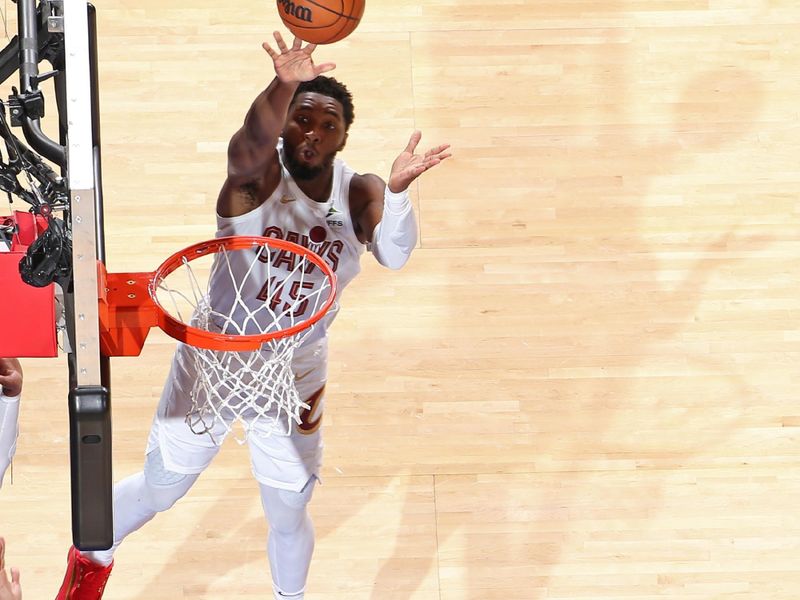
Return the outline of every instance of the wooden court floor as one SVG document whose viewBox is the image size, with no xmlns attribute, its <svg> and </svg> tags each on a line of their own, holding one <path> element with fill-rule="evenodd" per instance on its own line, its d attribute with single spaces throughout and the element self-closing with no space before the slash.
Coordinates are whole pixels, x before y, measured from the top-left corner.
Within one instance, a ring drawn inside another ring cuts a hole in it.
<svg viewBox="0 0 800 600">
<path fill-rule="evenodd" d="M 455 155 L 413 187 L 421 231 L 419 247 L 404 271 L 387 272 L 365 256 L 363 274 L 347 290 L 333 332 L 323 480 L 311 506 L 318 539 L 307 594 L 308 600 L 796 600 L 800 595 L 800 233 L 800 8 L 795 0 L 496 0 L 368 0 L 364 21 L 349 39 L 316 52 L 355 93 L 356 116 L 343 157 L 357 170 L 385 176 L 414 127 L 423 130 L 423 145 L 450 141 Z M 152 270 L 172 251 L 213 235 L 215 196 L 224 178 L 226 142 L 273 71 L 259 44 L 279 25 L 273 3 L 105 0 L 98 3 L 106 231 L 110 271 Z M 105 596 L 111 600 L 270 598 L 264 523 L 245 448 L 231 440 L 188 496 L 123 543 Z M 14 480 L 0 491 L 0 532 L 9 540 L 8 562 L 21 567 L 26 600 L 54 598 L 70 541 L 66 362 L 62 358 L 24 361 L 27 375 Z M 112 361 L 116 480 L 141 469 L 146 436 L 174 346 L 168 337 L 153 333 L 141 357 Z"/>
</svg>

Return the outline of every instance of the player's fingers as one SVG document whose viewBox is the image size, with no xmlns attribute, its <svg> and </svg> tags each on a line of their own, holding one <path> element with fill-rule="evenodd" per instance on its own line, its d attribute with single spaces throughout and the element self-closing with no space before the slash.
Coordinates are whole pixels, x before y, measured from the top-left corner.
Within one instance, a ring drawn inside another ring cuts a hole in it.
<svg viewBox="0 0 800 600">
<path fill-rule="evenodd" d="M 439 164 L 443 159 L 437 156 L 428 158 L 424 161 L 411 167 L 413 176 L 415 177 L 426 171 Z"/>
<path fill-rule="evenodd" d="M 317 75 L 334 70 L 336 67 L 335 63 L 329 63 L 324 63 L 316 66 L 315 71 Z"/>
<path fill-rule="evenodd" d="M 308 54 L 312 54 L 316 48 L 318 44 L 309 43 L 302 49 Z"/>
<path fill-rule="evenodd" d="M 427 162 L 420 162 L 409 167 L 411 174 L 415 177 L 417 176 L 429 168 L 430 164 Z"/>
<path fill-rule="evenodd" d="M 432 148 L 431 154 L 434 154 L 439 155 L 445 151 L 446 150 L 450 148 L 450 144 L 442 144 L 433 149 Z"/>
<path fill-rule="evenodd" d="M 452 156 L 452 153 L 442 153 L 436 156 L 438 157 L 435 158 L 438 158 L 440 162 L 443 160 Z"/>
<path fill-rule="evenodd" d="M 426 158 L 430 156 L 439 155 L 449 148 L 450 148 L 450 144 L 443 144 L 436 147 L 432 148 L 425 153 Z"/>
<path fill-rule="evenodd" d="M 406 147 L 405 151 L 413 154 L 415 150 L 421 139 L 421 131 L 415 130 L 412 134 Z"/>
<path fill-rule="evenodd" d="M 18 588 L 20 584 L 20 572 L 18 568 L 12 566 L 11 571 L 12 581 L 12 585 L 16 586 Z"/>
<path fill-rule="evenodd" d="M 293 41 L 292 50 L 298 50 L 300 49 L 302 45 L 302 41 L 299 37 L 295 36 Z"/>
<path fill-rule="evenodd" d="M 262 47 L 267 53 L 271 58 L 275 59 L 278 55 L 271 47 L 267 42 L 263 42 L 265 43 L 262 43 Z"/>
<path fill-rule="evenodd" d="M 288 52 L 288 48 L 281 35 L 279 31 L 273 31 L 273 35 L 278 47 L 281 52 Z"/>
<path fill-rule="evenodd" d="M 4 538 L 0 537 L 0 571 L 3 571 L 5 567 L 4 557 L 5 549 L 5 542 Z"/>
</svg>

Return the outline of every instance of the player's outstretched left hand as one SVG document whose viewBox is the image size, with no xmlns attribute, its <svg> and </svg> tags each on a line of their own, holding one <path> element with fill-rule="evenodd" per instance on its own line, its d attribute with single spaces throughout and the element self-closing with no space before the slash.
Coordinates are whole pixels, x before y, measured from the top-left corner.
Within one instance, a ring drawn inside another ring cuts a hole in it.
<svg viewBox="0 0 800 600">
<path fill-rule="evenodd" d="M 388 184 L 389 190 L 395 193 L 402 192 L 421 174 L 452 155 L 446 151 L 450 148 L 450 144 L 444 144 L 430 149 L 423 155 L 415 154 L 416 148 L 420 141 L 422 133 L 416 130 L 411 136 L 407 146 L 393 163 Z"/>
</svg>

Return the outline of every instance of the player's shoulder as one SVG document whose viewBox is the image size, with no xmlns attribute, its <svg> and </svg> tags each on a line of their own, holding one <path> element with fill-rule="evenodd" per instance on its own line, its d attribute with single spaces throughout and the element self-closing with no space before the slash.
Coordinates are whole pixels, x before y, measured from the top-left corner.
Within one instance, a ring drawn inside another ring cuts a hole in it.
<svg viewBox="0 0 800 600">
<path fill-rule="evenodd" d="M 351 200 L 368 202 L 377 198 L 383 198 L 384 190 L 386 184 L 382 178 L 375 174 L 371 173 L 360 174 L 355 173 L 350 182 L 350 196 Z"/>
<path fill-rule="evenodd" d="M 359 228 L 359 224 L 363 215 L 370 214 L 382 209 L 385 183 L 380 177 L 374 174 L 369 173 L 354 175 L 350 184 L 349 201 L 352 221 L 356 224 L 356 235 L 363 241 L 363 234 Z"/>
</svg>

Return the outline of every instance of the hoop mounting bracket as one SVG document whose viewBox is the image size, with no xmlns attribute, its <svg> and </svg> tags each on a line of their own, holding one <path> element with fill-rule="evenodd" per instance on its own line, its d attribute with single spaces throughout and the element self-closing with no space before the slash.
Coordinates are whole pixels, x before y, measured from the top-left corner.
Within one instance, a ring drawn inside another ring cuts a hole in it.
<svg viewBox="0 0 800 600">
<path fill-rule="evenodd" d="M 148 287 L 153 273 L 107 273 L 103 264 L 98 261 L 98 288 L 101 353 L 105 356 L 138 356 L 141 352 L 150 329 L 159 323 L 157 309 L 148 292 Z"/>
</svg>

